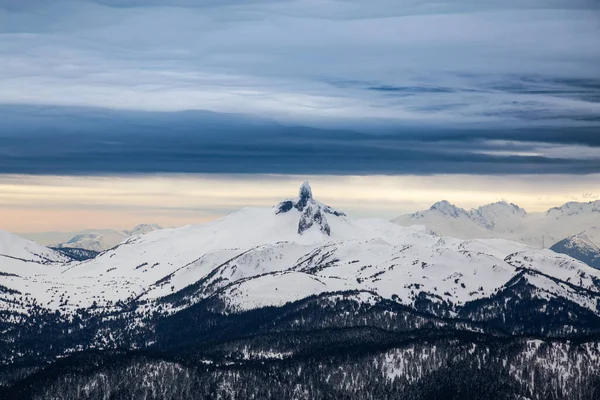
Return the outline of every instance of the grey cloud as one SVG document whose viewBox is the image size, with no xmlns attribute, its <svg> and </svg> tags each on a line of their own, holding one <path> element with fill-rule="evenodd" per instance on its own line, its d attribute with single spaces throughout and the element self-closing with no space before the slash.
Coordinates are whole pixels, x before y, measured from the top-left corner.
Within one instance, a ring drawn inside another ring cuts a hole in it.
<svg viewBox="0 0 600 400">
<path fill-rule="evenodd" d="M 244 116 L 201 112 L 151 113 L 95 109 L 30 107 L 11 106 L 0 108 L 3 129 L 0 134 L 0 173 L 89 175 L 143 173 L 226 173 L 367 175 L 372 174 L 406 175 L 406 174 L 586 174 L 600 173 L 600 138 L 584 129 L 555 129 L 552 134 L 541 135 L 534 130 L 496 130 L 491 134 L 490 130 L 454 131 L 447 129 L 404 128 L 391 132 L 368 133 L 339 129 L 323 129 L 305 126 L 290 126 Z"/>
<path fill-rule="evenodd" d="M 591 1 L 441 1 L 334 1 L 324 2 L 275 0 L 248 3 L 204 1 L 128 1 L 107 0 L 92 2 L 19 2 L 0 2 L 7 8 L 0 15 L 0 103 L 47 104 L 169 111 L 199 109 L 223 112 L 240 112 L 302 123 L 316 120 L 373 119 L 447 125 L 453 124 L 598 126 L 600 111 L 600 50 L 595 42 L 600 34 L 598 2 Z"/>
</svg>

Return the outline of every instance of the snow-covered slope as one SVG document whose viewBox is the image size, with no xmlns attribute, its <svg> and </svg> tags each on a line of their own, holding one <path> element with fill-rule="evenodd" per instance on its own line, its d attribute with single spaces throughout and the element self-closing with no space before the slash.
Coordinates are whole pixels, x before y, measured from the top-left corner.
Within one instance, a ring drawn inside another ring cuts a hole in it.
<svg viewBox="0 0 600 400">
<path fill-rule="evenodd" d="M 28 313 L 37 303 L 36 298 L 42 293 L 37 293 L 35 288 L 30 286 L 31 282 L 39 278 L 43 283 L 38 286 L 40 290 L 50 290 L 52 283 L 56 281 L 59 274 L 72 259 L 58 252 L 21 237 L 5 231 L 0 231 L 0 311 L 13 310 L 19 313 Z M 0 317 L 0 322 L 7 322 L 7 316 Z"/>
<path fill-rule="evenodd" d="M 96 251 L 99 252 L 107 250 L 114 247 L 129 237 L 145 234 L 162 228 L 156 224 L 140 224 L 130 230 L 116 231 L 118 230 L 107 229 L 92 231 L 88 230 L 76 233 L 67 241 L 56 243 L 51 243 L 50 247 L 63 248 L 77 248 Z"/>
<path fill-rule="evenodd" d="M 590 240 L 584 232 L 583 232 L 564 239 L 556 243 L 550 249 L 558 253 L 562 253 L 581 261 L 597 269 L 600 269 L 600 248 Z"/>
<path fill-rule="evenodd" d="M 522 395 L 510 392 L 509 398 L 532 398 L 532 392 L 564 394 L 569 387 L 573 398 L 595 398 L 594 369 L 600 356 L 597 339 L 600 332 L 600 271 L 566 255 L 505 239 L 463 239 L 443 237 L 422 224 L 407 228 L 381 219 L 354 220 L 313 198 L 311 187 L 304 182 L 297 196 L 269 208 L 245 208 L 217 221 L 137 235 L 87 261 L 66 263 L 50 250 L 8 234 L 0 235 L 0 247 L 7 255 L 0 258 L 0 364 L 6 384 L 33 372 L 25 382 L 1 391 L 15 398 L 76 398 L 106 395 L 106 387 L 117 387 L 111 397 L 130 398 L 131 393 L 169 395 L 173 398 L 207 397 L 206 387 L 221 386 L 228 397 L 244 381 L 256 389 L 256 379 L 243 379 L 239 372 L 257 368 L 264 377 L 265 365 L 290 367 L 290 375 L 270 377 L 278 381 L 293 381 L 289 395 L 273 394 L 275 398 L 307 397 L 306 392 L 297 390 L 299 372 L 317 370 L 306 382 L 335 381 L 344 391 L 323 392 L 321 384 L 313 397 L 351 397 L 348 387 L 367 387 L 372 393 L 389 393 L 390 386 L 400 388 L 414 380 L 409 395 L 437 386 L 433 394 L 452 392 L 437 390 L 440 378 L 453 384 L 468 375 L 483 376 L 463 386 L 487 386 L 483 392 L 463 391 L 479 399 L 515 387 Z M 503 229 L 526 217 L 520 208 L 498 203 L 469 213 L 441 202 L 422 219 L 435 215 L 494 231 Z M 184 375 L 203 377 L 207 370 L 216 373 L 215 381 L 176 379 L 153 364 L 162 353 L 172 358 L 174 370 L 182 372 L 181 365 L 207 365 Z M 46 387 L 37 397 L 22 396 L 26 388 Z M 578 248 L 590 248 L 587 239 L 580 237 L 568 241 Z M 306 367 L 307 357 L 322 361 L 318 368 Z M 126 384 L 131 381 L 144 383 L 133 391 Z M 60 377 L 59 384 L 49 384 L 48 377 Z M 393 377 L 381 386 L 373 386 L 387 376 Z M 60 358 L 55 368 L 40 370 Z M 364 358 L 372 351 L 380 360 Z M 323 373 L 323 365 L 330 365 L 331 372 Z M 130 365 L 132 354 L 142 355 Z M 254 397 L 270 397 L 259 390 Z M 370 393 L 362 392 L 357 398 L 369 397 Z M 448 371 L 440 376 L 440 365 Z M 339 376 L 350 377 L 340 383 Z"/>
<path fill-rule="evenodd" d="M 441 235 L 466 239 L 483 238 L 503 238 L 518 241 L 536 247 L 546 247 L 564 238 L 585 230 L 590 238 L 595 241 L 600 241 L 600 201 L 584 203 L 571 202 L 559 207 L 553 208 L 544 213 L 529 213 L 515 204 L 504 202 L 499 202 L 482 206 L 469 211 L 455 206 L 445 201 L 436 203 L 428 210 L 400 216 L 391 220 L 393 223 L 403 226 L 424 225 Z"/>
<path fill-rule="evenodd" d="M 46 264 L 64 262 L 69 262 L 69 258 L 59 253 L 39 244 L 8 232 L 0 230 L 0 257 L 2 257 L 4 263 L 6 258 L 18 259 L 23 261 L 41 264 Z"/>
<path fill-rule="evenodd" d="M 547 250 L 539 250 L 517 242 L 501 239 L 464 240 L 437 236 L 422 226 L 411 228 L 376 219 L 355 220 L 313 199 L 309 184 L 304 183 L 297 198 L 284 201 L 272 208 L 245 208 L 226 217 L 206 224 L 159 230 L 130 238 L 93 259 L 56 268 L 32 271 L 19 277 L 7 276 L 6 286 L 19 293 L 13 303 L 4 303 L 0 306 L 21 313 L 27 313 L 27 304 L 37 303 L 49 309 L 68 313 L 83 307 L 115 308 L 118 303 L 136 301 L 140 310 L 155 311 L 159 303 L 161 312 L 172 313 L 209 298 L 218 299 L 229 313 L 267 306 L 276 306 L 317 294 L 352 290 L 370 294 L 366 298 L 388 299 L 412 307 L 424 297 L 434 303 L 444 303 L 459 307 L 475 300 L 488 298 L 504 290 L 517 278 L 533 288 L 533 295 L 543 299 L 564 298 L 595 313 L 600 287 L 600 272 L 572 258 Z M 434 212 L 467 219 L 462 212 L 444 203 L 437 206 Z M 480 216 L 487 219 L 492 212 L 486 209 Z M 520 219 L 520 209 L 509 206 Z M 25 300 L 15 301 L 22 294 Z"/>
</svg>

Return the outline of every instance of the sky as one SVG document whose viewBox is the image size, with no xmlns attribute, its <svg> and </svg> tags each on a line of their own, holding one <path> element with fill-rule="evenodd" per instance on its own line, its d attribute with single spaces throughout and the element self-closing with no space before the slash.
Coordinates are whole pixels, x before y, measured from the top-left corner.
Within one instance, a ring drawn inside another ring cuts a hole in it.
<svg viewBox="0 0 600 400">
<path fill-rule="evenodd" d="M 21 175 L 0 177 L 0 219 L 6 229 L 16 232 L 76 231 L 83 228 L 98 228 L 129 229 L 137 224 L 150 221 L 166 228 L 210 221 L 245 207 L 274 206 L 284 199 L 296 197 L 303 178 L 309 180 L 315 198 L 355 217 L 388 218 L 417 210 L 426 209 L 439 200 L 446 199 L 467 209 L 498 201 L 516 202 L 530 212 L 541 212 L 557 205 L 572 201 L 594 201 L 600 199 L 600 192 L 586 192 L 600 181 L 600 174 L 571 176 L 553 175 L 524 175 L 517 178 L 510 176 L 453 175 L 405 176 L 258 175 L 182 174 L 173 175 L 153 174 L 138 176 L 25 176 Z"/>
<path fill-rule="evenodd" d="M 304 179 L 314 182 L 315 195 L 356 217 L 373 216 L 388 218 L 427 207 L 437 200 L 448 199 L 466 208 L 501 199 L 512 201 L 534 212 L 572 200 L 587 201 L 598 198 L 600 178 L 600 3 L 595 0 L 437 0 L 260 0 L 249 2 L 229 0 L 82 0 L 76 1 L 0 0 L 0 229 L 22 232 L 92 228 L 124 228 L 143 222 L 174 226 L 214 219 L 243 206 L 269 206 L 293 194 Z"/>
</svg>

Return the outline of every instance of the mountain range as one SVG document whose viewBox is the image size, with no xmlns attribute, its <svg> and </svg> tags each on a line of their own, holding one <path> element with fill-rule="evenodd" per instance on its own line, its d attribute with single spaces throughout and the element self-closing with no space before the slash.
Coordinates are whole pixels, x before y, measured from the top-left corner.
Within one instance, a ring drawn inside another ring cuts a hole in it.
<svg viewBox="0 0 600 400">
<path fill-rule="evenodd" d="M 517 205 L 503 201 L 490 204 L 469 210 L 458 207 L 446 201 L 439 201 L 426 210 L 400 216 L 392 219 L 393 223 L 403 226 L 424 225 L 441 235 L 465 239 L 482 238 L 502 238 L 520 242 L 536 247 L 549 247 L 561 240 L 585 230 L 588 238 L 596 243 L 600 242 L 600 200 L 589 202 L 569 202 L 559 207 L 555 207 L 540 213 L 529 213 Z"/>
<path fill-rule="evenodd" d="M 30 233 L 21 234 L 22 236 L 35 241 L 41 244 L 55 248 L 74 248 L 94 251 L 95 252 L 101 252 L 114 247 L 129 237 L 143 234 L 162 228 L 156 224 L 139 224 L 130 230 L 98 229 L 91 229 L 75 232 L 52 232 Z"/>
<path fill-rule="evenodd" d="M 502 204 L 467 213 L 442 201 L 423 214 L 419 226 L 406 227 L 380 219 L 355 220 L 314 198 L 309 183 L 303 183 L 296 197 L 284 200 L 270 208 L 246 208 L 206 224 L 159 230 L 131 237 L 94 258 L 82 262 L 11 234 L 1 233 L 0 261 L 0 396 L 9 399 L 63 399 L 327 398 L 402 399 L 469 398 L 509 399 L 594 398 L 600 393 L 600 383 L 595 372 L 600 366 L 600 271 L 570 256 L 505 239 L 463 239 L 442 236 L 438 227 L 426 228 L 428 220 L 470 221 L 490 231 L 506 230 L 505 210 L 511 210 L 510 218 L 527 218 L 522 208 Z"/>
</svg>

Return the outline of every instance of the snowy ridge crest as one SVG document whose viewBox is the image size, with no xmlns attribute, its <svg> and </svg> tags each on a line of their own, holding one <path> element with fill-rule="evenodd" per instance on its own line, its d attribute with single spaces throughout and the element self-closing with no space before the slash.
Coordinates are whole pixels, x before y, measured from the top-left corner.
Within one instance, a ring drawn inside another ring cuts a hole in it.
<svg viewBox="0 0 600 400">
<path fill-rule="evenodd" d="M 537 247 L 545 248 L 549 244 L 557 242 L 585 230 L 589 239 L 593 242 L 600 243 L 600 200 L 588 202 L 570 202 L 558 207 L 552 208 L 544 212 L 534 212 L 530 213 L 516 204 L 505 201 L 500 201 L 468 210 L 454 205 L 447 201 L 441 201 L 434 204 L 428 209 L 411 214 L 404 214 L 390 221 L 402 226 L 424 225 L 442 235 L 466 239 L 481 238 L 502 238 L 516 241 Z"/>
<path fill-rule="evenodd" d="M 464 209 L 457 207 L 446 200 L 441 201 L 437 202 L 431 206 L 430 211 L 437 211 L 442 214 L 453 218 L 457 218 L 461 215 L 467 215 L 467 213 Z"/>
<path fill-rule="evenodd" d="M 293 210 L 300 212 L 300 216 L 298 226 L 298 234 L 301 235 L 312 227 L 317 226 L 322 233 L 329 236 L 331 235 L 331 229 L 326 216 L 328 214 L 338 217 L 345 217 L 344 213 L 337 211 L 332 208 L 317 201 L 313 198 L 312 191 L 309 183 L 305 180 L 300 187 L 298 197 L 294 199 L 289 199 L 279 203 L 275 208 L 275 214 L 287 213 Z"/>
<path fill-rule="evenodd" d="M 554 207 L 545 212 L 546 215 L 555 217 L 566 216 L 578 215 L 588 213 L 600 213 L 600 200 L 594 200 L 596 201 L 585 202 L 574 202 L 574 201 L 566 203 L 559 207 Z"/>
<path fill-rule="evenodd" d="M 74 235 L 72 238 L 64 242 L 53 243 L 50 247 L 57 248 L 80 248 L 97 252 L 101 252 L 112 248 L 132 236 L 137 236 L 149 233 L 163 228 L 157 224 L 140 224 L 129 230 L 124 230 L 120 231 L 111 229 L 105 229 L 94 231 L 83 231 Z"/>
<path fill-rule="evenodd" d="M 553 245 L 550 249 L 558 253 L 569 255 L 571 257 L 581 261 L 594 268 L 600 269 L 600 249 L 584 232 L 573 235 L 562 240 Z"/>
</svg>

